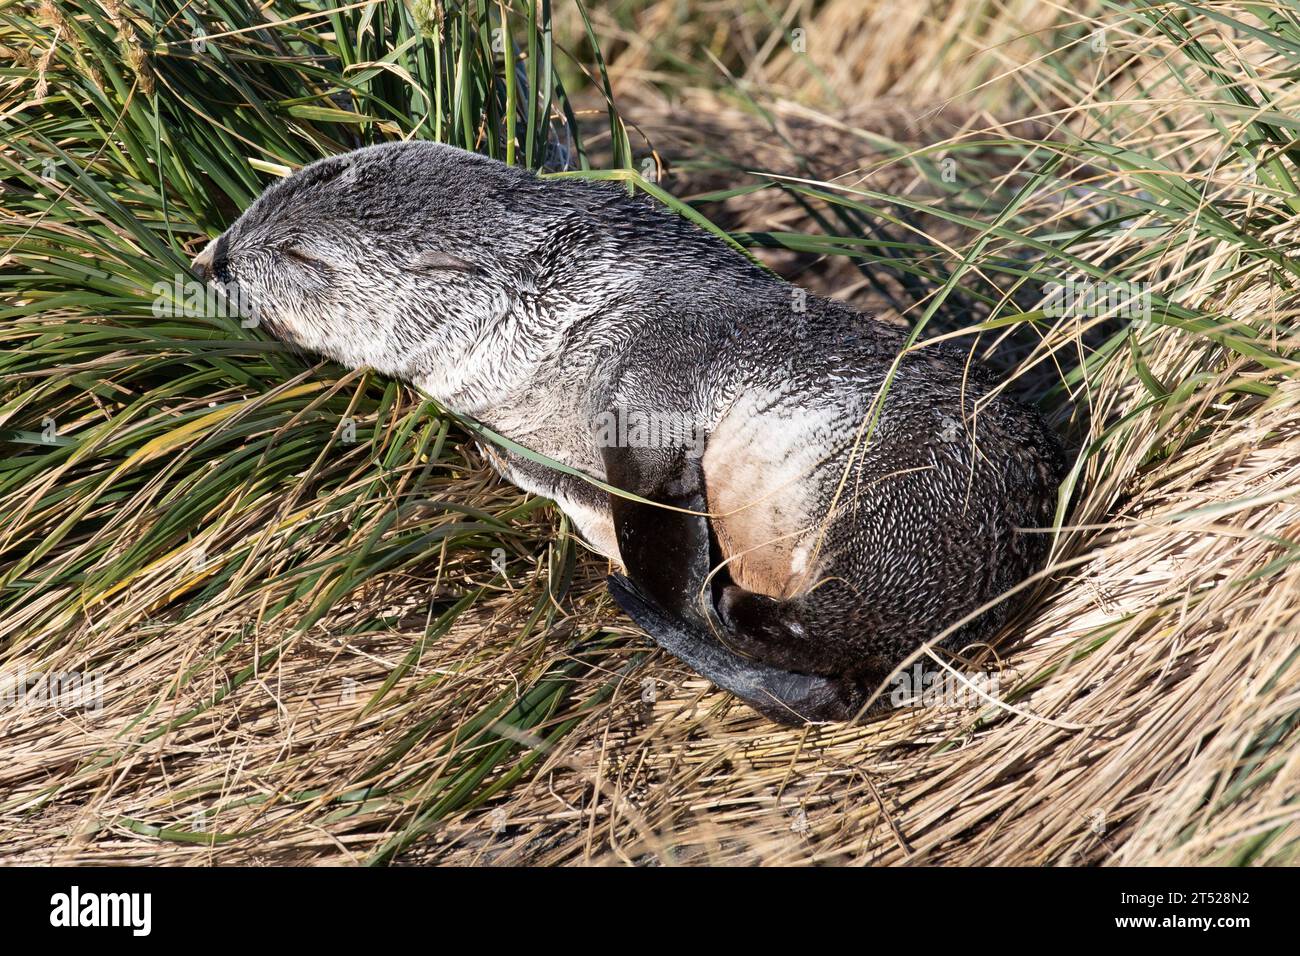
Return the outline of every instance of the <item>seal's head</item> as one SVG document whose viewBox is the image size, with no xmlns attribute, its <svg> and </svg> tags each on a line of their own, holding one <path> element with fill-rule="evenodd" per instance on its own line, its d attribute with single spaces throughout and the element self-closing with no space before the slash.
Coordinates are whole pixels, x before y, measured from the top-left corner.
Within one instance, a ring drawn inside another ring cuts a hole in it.
<svg viewBox="0 0 1300 956">
<path fill-rule="evenodd" d="M 234 301 L 278 339 L 354 367 L 366 365 L 382 373 L 417 381 L 462 359 L 484 341 L 502 363 L 529 350 L 523 339 L 553 340 L 572 322 L 609 311 L 612 303 L 640 302 L 647 312 L 672 315 L 721 308 L 747 294 L 789 298 L 783 288 L 713 236 L 644 196 L 632 197 L 618 183 L 541 178 L 533 172 L 443 144 L 420 141 L 369 147 L 313 163 L 267 189 L 194 263 L 196 274 L 236 295 Z"/>
<path fill-rule="evenodd" d="M 500 314 L 514 286 L 515 261 L 531 254 L 546 231 L 545 205 L 534 198 L 540 184 L 531 174 L 450 146 L 425 141 L 375 146 L 315 162 L 267 189 L 226 232 L 209 244 L 193 263 L 197 275 L 233 293 L 276 338 L 352 366 L 367 365 L 389 374 L 399 372 L 404 358 L 449 328 L 481 327 L 486 318 Z"/>
</svg>

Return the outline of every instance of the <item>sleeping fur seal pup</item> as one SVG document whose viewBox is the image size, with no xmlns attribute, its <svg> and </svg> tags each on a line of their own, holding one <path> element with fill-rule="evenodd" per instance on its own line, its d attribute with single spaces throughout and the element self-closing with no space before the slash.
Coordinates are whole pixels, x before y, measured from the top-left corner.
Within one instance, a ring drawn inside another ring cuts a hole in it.
<svg viewBox="0 0 1300 956">
<path fill-rule="evenodd" d="M 1002 395 L 990 375 L 948 345 L 907 350 L 902 332 L 841 304 L 803 293 L 683 218 L 614 184 L 549 178 L 441 144 L 412 142 L 371 147 L 313 163 L 271 187 L 195 261 L 196 273 L 237 292 L 274 336 L 352 367 L 366 366 L 414 384 L 455 412 L 473 417 L 517 443 L 636 497 L 612 494 L 597 485 L 496 447 L 487 449 L 500 473 L 519 487 L 556 500 L 591 546 L 626 569 L 608 582 L 617 602 L 666 650 L 774 720 L 851 720 L 894 666 L 925 641 L 1034 572 L 1045 558 L 1051 524 L 1064 462 L 1059 442 L 1037 414 Z M 943 642 L 957 648 L 987 636 L 1008 613 L 1004 601 Z"/>
</svg>

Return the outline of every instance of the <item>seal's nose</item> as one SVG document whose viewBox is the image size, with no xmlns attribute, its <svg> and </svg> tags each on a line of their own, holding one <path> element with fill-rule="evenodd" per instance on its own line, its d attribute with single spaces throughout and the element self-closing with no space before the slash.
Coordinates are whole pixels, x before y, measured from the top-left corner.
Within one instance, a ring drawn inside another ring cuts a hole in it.
<svg viewBox="0 0 1300 956">
<path fill-rule="evenodd" d="M 204 281 L 211 281 L 214 277 L 220 280 L 226 261 L 226 249 L 229 242 L 224 234 L 208 244 L 204 249 L 192 262 L 192 270 Z"/>
<path fill-rule="evenodd" d="M 193 261 L 191 265 L 194 272 L 205 282 L 210 280 L 212 276 L 212 261 L 214 254 L 214 243 L 209 243 L 204 249 Z"/>
</svg>

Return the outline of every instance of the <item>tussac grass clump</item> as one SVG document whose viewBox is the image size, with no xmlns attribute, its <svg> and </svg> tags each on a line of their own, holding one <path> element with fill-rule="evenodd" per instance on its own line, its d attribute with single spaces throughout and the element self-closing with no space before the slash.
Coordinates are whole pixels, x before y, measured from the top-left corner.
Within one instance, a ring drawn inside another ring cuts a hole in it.
<svg viewBox="0 0 1300 956">
<path fill-rule="evenodd" d="M 1300 446 L 1295 385 L 1300 21 L 1289 9 L 1232 4 L 1096 8 L 1066 15 L 1042 4 L 945 3 L 936 11 L 828 0 L 782 22 L 762 3 L 731 9 L 650 2 L 601 6 L 502 4 L 208 5 L 66 2 L 0 6 L 0 43 L 6 50 L 0 281 L 4 283 L 0 498 L 0 677 L 88 671 L 103 679 L 94 707 L 11 706 L 0 711 L 0 829 L 8 858 L 30 861 L 321 862 L 1294 862 L 1297 846 L 1297 626 Z M 397 384 L 291 355 L 235 318 L 156 315 L 157 291 L 273 177 L 319 156 L 407 135 L 442 139 L 537 168 L 670 169 L 666 184 L 795 281 L 875 307 L 925 340 L 952 337 L 1012 372 L 1010 386 L 1038 400 L 1073 444 L 1075 465 L 1058 513 L 1052 562 L 997 650 L 998 697 L 905 709 L 865 727 L 777 729 L 648 648 L 603 594 L 604 564 L 585 552 L 556 510 L 497 481 L 454 420 Z"/>
</svg>

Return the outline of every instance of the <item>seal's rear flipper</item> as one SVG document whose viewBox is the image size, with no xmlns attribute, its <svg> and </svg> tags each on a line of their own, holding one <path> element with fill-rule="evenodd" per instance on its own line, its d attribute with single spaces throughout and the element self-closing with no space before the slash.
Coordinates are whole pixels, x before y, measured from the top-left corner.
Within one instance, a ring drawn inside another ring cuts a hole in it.
<svg viewBox="0 0 1300 956">
<path fill-rule="evenodd" d="M 608 588 L 618 605 L 665 650 L 719 687 L 734 694 L 771 719 L 784 724 L 799 724 L 811 721 L 843 721 L 856 719 L 868 696 L 848 681 L 787 671 L 741 657 L 725 647 L 701 625 L 688 622 L 666 611 L 641 592 L 631 580 L 618 574 L 607 577 Z"/>
</svg>

